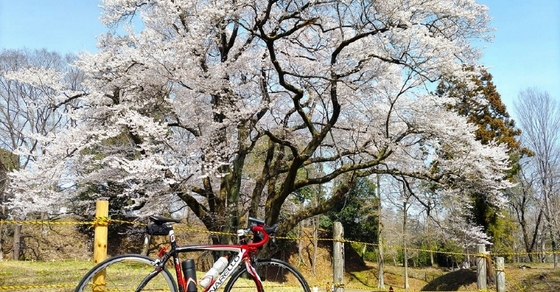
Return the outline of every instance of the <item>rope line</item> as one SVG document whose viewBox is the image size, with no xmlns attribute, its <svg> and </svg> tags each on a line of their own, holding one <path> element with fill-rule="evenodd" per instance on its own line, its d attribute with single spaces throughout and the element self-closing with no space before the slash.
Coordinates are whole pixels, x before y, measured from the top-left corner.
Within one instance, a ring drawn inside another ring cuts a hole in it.
<svg viewBox="0 0 560 292">
<path fill-rule="evenodd" d="M 94 221 L 69 221 L 65 222 L 51 221 L 31 220 L 27 221 L 19 220 L 0 220 L 0 224 L 11 225 L 90 225 L 94 223 Z"/>
<path fill-rule="evenodd" d="M 92 228 L 99 226 L 108 226 L 115 223 L 132 225 L 137 226 L 147 226 L 148 224 L 140 222 L 131 221 L 116 219 L 112 219 L 109 217 L 96 217 L 91 221 L 56 221 L 34 220 L 0 220 L 0 225 L 4 224 L 5 225 L 88 225 Z M 295 241 L 299 240 L 328 241 L 366 245 L 380 248 L 380 244 L 375 243 L 349 240 L 345 239 L 321 238 L 304 236 L 303 237 L 285 236 L 278 236 L 275 238 L 282 240 L 288 240 Z M 546 255 L 560 255 L 560 251 L 538 251 L 534 252 L 504 252 L 492 253 L 492 256 L 500 256 L 505 257 L 509 256 Z M 234 236 L 237 234 L 230 232 L 225 232 L 205 230 L 188 227 L 175 227 L 174 230 L 187 232 L 204 233 L 214 235 Z M 407 247 L 407 250 L 413 252 L 422 252 L 440 254 L 461 256 L 466 254 L 461 252 L 444 251 Z M 400 245 L 381 245 L 381 247 L 391 249 L 404 249 L 404 247 Z M 488 257 L 488 254 L 481 255 L 477 254 L 470 254 L 474 256 Z"/>
</svg>

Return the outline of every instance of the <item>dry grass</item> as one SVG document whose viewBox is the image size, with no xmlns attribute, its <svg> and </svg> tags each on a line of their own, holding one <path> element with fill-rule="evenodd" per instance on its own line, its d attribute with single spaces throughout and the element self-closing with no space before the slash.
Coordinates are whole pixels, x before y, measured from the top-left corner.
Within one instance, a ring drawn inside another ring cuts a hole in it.
<svg viewBox="0 0 560 292">
<path fill-rule="evenodd" d="M 63 261 L 4 261 L 0 262 L 0 291 L 71 291 L 81 278 L 92 266 L 92 262 L 76 260 L 67 260 Z M 448 271 L 436 268 L 409 268 L 409 291 L 476 291 L 476 272 L 471 270 Z M 515 263 L 506 265 L 506 277 L 507 291 L 560 291 L 560 269 L 553 269 L 552 264 L 542 264 L 530 264 L 531 268 L 520 269 Z M 377 289 L 377 266 L 372 264 L 358 270 L 350 271 L 345 275 L 346 288 L 370 291 Z M 319 286 L 323 292 L 326 283 L 332 281 L 332 266 L 324 265 L 318 268 L 318 273 L 311 273 L 311 268 L 303 265 L 298 268 L 305 276 L 311 286 Z M 385 275 L 384 280 L 386 287 L 393 286 L 397 291 L 402 290 L 404 281 L 403 274 L 403 268 L 390 265 L 384 267 Z M 496 289 L 491 285 L 490 290 Z M 47 287 L 53 285 L 52 289 Z M 9 289 L 5 287 L 14 287 Z"/>
<path fill-rule="evenodd" d="M 409 291 L 477 291 L 477 279 L 476 270 L 463 270 L 449 271 L 443 268 L 433 268 L 426 267 L 422 268 L 409 268 Z M 518 264 L 511 263 L 506 265 L 505 269 L 506 281 L 506 287 L 508 292 L 560 291 L 560 268 L 554 269 L 552 263 L 539 263 L 529 264 L 531 268 L 520 269 Z M 347 287 L 355 287 L 359 289 L 375 290 L 377 286 L 377 265 L 371 264 L 369 270 L 348 272 Z M 398 291 L 402 291 L 404 286 L 404 268 L 385 265 L 384 269 L 385 275 L 384 280 L 386 287 L 391 286 Z M 488 291 L 496 291 L 495 285 L 491 282 L 488 287 Z"/>
</svg>

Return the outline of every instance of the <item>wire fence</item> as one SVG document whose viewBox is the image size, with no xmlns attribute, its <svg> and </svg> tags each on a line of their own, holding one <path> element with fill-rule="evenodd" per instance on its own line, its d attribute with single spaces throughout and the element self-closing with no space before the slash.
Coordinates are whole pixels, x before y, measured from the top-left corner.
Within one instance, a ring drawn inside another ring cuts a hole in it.
<svg viewBox="0 0 560 292">
<path fill-rule="evenodd" d="M 106 217 L 97 217 L 90 221 L 60 221 L 38 220 L 0 220 L 0 226 L 20 225 L 45 226 L 51 227 L 56 226 L 80 226 L 87 229 L 92 229 L 98 226 L 119 225 L 131 225 L 139 227 L 148 225 L 142 222 L 113 219 Z M 14 281 L 7 281 L 5 277 L 10 277 L 8 270 L 3 267 L 0 270 L 0 291 L 72 291 L 75 286 L 80 279 L 80 275 L 84 275 L 88 270 L 80 270 L 75 279 L 71 279 L 66 283 L 31 284 L 27 277 L 20 278 L 21 282 L 13 285 Z M 346 291 L 350 292 L 355 291 L 415 291 L 410 289 L 405 289 L 400 285 L 387 285 L 382 289 L 371 287 L 373 285 L 357 285 L 350 283 L 341 283 L 318 282 L 309 284 L 314 292 L 331 291 L 339 291 L 341 287 Z M 236 236 L 236 233 L 210 231 L 195 227 L 189 227 L 177 226 L 173 228 L 178 232 L 199 233 L 206 234 L 210 236 L 219 235 L 225 235 Z M 508 291 L 528 291 L 528 283 L 520 281 L 517 277 L 510 275 L 502 270 L 501 272 L 505 273 L 508 285 Z M 278 236 L 276 239 L 290 241 L 314 241 L 321 242 L 323 241 L 332 242 L 336 241 L 332 238 L 325 238 L 305 236 Z M 498 257 L 527 256 L 530 254 L 537 256 L 550 255 L 558 254 L 560 252 L 546 251 L 532 253 L 514 252 L 492 254 L 492 257 Z M 446 255 L 451 256 L 463 256 L 465 253 L 415 248 L 406 248 L 410 252 L 421 252 Z M 366 242 L 355 241 L 342 239 L 335 239 L 345 243 L 372 246 L 372 248 L 379 248 L 378 244 Z M 551 284 L 546 281 L 546 275 L 541 274 L 537 276 L 540 282 L 547 284 L 548 290 L 535 290 L 534 288 L 529 291 L 553 291 L 549 289 L 556 283 Z M 383 245 L 383 249 L 403 250 L 403 246 L 398 245 Z M 90 268 L 94 265 L 86 259 L 80 259 L 86 263 L 84 266 Z M 423 280 L 427 282 L 435 279 L 430 279 L 428 275 L 424 274 Z M 481 290 L 459 290 L 464 292 L 473 291 L 483 291 Z M 475 257 L 482 255 L 476 254 L 469 255 Z M 528 269 L 532 269 L 530 266 L 524 265 Z M 422 278 L 422 276 L 416 275 L 416 278 Z M 449 291 L 459 291 L 456 288 Z M 34 281 L 39 281 L 42 279 L 34 279 Z M 57 265 L 55 260 L 53 267 Z M 13 283 L 7 285 L 4 283 Z M 446 272 L 454 272 L 450 270 Z M 59 271 L 63 273 L 66 271 Z"/>
</svg>

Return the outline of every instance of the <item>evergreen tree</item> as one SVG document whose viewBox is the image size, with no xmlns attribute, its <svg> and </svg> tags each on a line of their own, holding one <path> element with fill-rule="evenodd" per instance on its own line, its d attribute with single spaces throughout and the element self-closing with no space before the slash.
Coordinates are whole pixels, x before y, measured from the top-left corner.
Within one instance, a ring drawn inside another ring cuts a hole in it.
<svg viewBox="0 0 560 292">
<path fill-rule="evenodd" d="M 332 231 L 332 226 L 335 221 L 341 222 L 344 228 L 344 233 L 345 239 L 356 241 L 372 243 L 377 241 L 378 229 L 378 215 L 377 211 L 378 207 L 377 198 L 375 192 L 376 187 L 371 181 L 366 178 L 357 178 L 352 186 L 350 191 L 344 200 L 338 201 L 334 209 L 326 213 L 325 219 L 321 223 L 321 227 Z"/>
<path fill-rule="evenodd" d="M 516 154 L 530 154 L 529 150 L 521 146 L 517 138 L 521 134 L 521 130 L 515 127 L 515 122 L 510 116 L 506 109 L 506 105 L 502 102 L 501 97 L 492 81 L 492 75 L 484 69 L 479 76 L 472 79 L 477 86 L 473 89 L 467 88 L 466 84 L 455 83 L 451 80 L 445 80 L 441 82 L 438 87 L 438 95 L 446 94 L 457 99 L 456 105 L 450 105 L 450 109 L 457 111 L 460 114 L 467 117 L 468 121 L 478 126 L 475 134 L 477 139 L 484 144 L 488 144 L 494 141 L 500 144 L 506 144 L 511 155 Z M 512 166 L 519 160 L 512 157 Z"/>
<path fill-rule="evenodd" d="M 469 122 L 477 126 L 475 133 L 476 139 L 485 145 L 495 143 L 507 146 L 511 169 L 503 175 L 511 180 L 520 168 L 519 160 L 522 155 L 532 155 L 529 149 L 522 147 L 517 137 L 521 134 L 521 130 L 515 127 L 515 121 L 511 118 L 501 97 L 492 81 L 492 76 L 487 70 L 482 70 L 479 76 L 473 77 L 475 88 L 469 88 L 466 84 L 454 82 L 453 80 L 443 80 L 438 86 L 437 93 L 441 96 L 445 95 L 456 99 L 456 104 L 449 104 L 449 109 L 457 112 L 461 115 L 466 116 Z M 495 248 L 500 249 L 506 248 L 511 245 L 513 238 L 507 235 L 513 230 L 512 222 L 501 218 L 502 213 L 506 211 L 488 201 L 484 189 L 470 194 L 473 201 L 472 218 L 467 219 L 483 227 L 484 231 L 494 239 Z M 466 70 L 472 71 L 472 67 Z"/>
</svg>

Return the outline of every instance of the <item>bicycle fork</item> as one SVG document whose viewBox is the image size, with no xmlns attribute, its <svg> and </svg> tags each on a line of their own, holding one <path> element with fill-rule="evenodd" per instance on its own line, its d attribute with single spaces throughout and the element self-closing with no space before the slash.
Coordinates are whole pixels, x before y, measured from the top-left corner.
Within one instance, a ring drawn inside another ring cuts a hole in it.
<svg viewBox="0 0 560 292">
<path fill-rule="evenodd" d="M 253 259 L 249 258 L 244 259 L 246 267 L 247 272 L 251 275 L 257 287 L 257 291 L 260 292 L 264 292 L 264 287 L 263 289 L 262 281 L 258 273 L 254 267 L 255 265 L 251 262 L 253 262 Z"/>
</svg>

